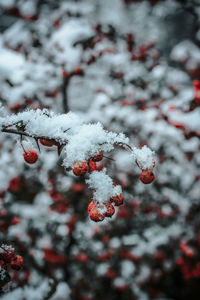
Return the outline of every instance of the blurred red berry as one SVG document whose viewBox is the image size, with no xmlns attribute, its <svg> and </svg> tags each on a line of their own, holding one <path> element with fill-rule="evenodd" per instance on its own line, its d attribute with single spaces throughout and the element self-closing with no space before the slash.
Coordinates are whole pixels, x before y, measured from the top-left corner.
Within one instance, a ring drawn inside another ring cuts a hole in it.
<svg viewBox="0 0 200 300">
<path fill-rule="evenodd" d="M 17 217 L 13 217 L 11 224 L 13 225 L 17 225 L 19 223 L 20 219 Z"/>
<path fill-rule="evenodd" d="M 9 250 L 11 249 L 7 250 L 3 252 L 0 253 L 0 259 L 4 261 L 6 263 L 10 263 L 14 255 L 14 250 Z"/>
<path fill-rule="evenodd" d="M 8 189 L 13 192 L 19 192 L 21 188 L 20 185 L 20 179 L 19 177 L 16 177 L 12 178 L 9 184 Z"/>
<path fill-rule="evenodd" d="M 11 268 L 15 270 L 19 270 L 24 266 L 24 262 L 22 257 L 19 255 L 17 255 L 13 257 L 10 264 Z"/>
</svg>

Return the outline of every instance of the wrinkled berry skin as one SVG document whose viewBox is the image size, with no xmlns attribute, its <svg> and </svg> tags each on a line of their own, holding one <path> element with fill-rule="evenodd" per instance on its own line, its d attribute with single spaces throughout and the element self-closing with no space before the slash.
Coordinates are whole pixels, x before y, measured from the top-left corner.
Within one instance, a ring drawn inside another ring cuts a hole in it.
<svg viewBox="0 0 200 300">
<path fill-rule="evenodd" d="M 22 257 L 19 255 L 17 255 L 13 257 L 10 264 L 11 268 L 15 270 L 19 270 L 24 266 L 24 262 Z"/>
<path fill-rule="evenodd" d="M 79 176 L 84 175 L 87 171 L 88 173 L 89 168 L 87 162 L 81 161 L 83 162 L 75 162 L 73 166 L 73 170 L 72 170 L 74 174 L 74 175 Z"/>
<path fill-rule="evenodd" d="M 119 206 L 123 204 L 123 202 L 124 198 L 122 194 L 121 194 L 119 195 L 118 195 L 114 197 L 113 197 L 109 200 L 112 202 L 114 202 L 115 206 Z"/>
<path fill-rule="evenodd" d="M 148 184 L 152 183 L 155 178 L 154 174 L 152 170 L 143 170 L 140 175 L 140 179 L 142 183 L 147 184 Z"/>
<path fill-rule="evenodd" d="M 105 215 L 100 213 L 97 208 L 96 206 L 92 206 L 94 207 L 90 210 L 89 215 L 90 219 L 95 222 L 100 222 L 104 220 L 105 216 Z"/>
<path fill-rule="evenodd" d="M 44 139 L 40 139 L 40 143 L 44 146 L 51 147 L 54 145 L 54 142 L 49 140 Z"/>
<path fill-rule="evenodd" d="M 90 202 L 88 206 L 88 214 L 90 214 L 90 212 L 95 205 L 96 205 L 96 200 L 95 202 L 94 200 Z"/>
<path fill-rule="evenodd" d="M 98 162 L 102 160 L 103 158 L 103 153 L 101 152 L 100 151 L 98 155 L 92 157 L 91 160 L 95 162 Z"/>
<path fill-rule="evenodd" d="M 97 167 L 95 162 L 91 160 L 89 160 L 89 164 L 90 172 L 92 172 L 96 170 L 96 166 Z"/>
<path fill-rule="evenodd" d="M 24 154 L 24 159 L 27 163 L 32 164 L 33 164 L 37 161 L 38 157 L 38 155 L 36 151 L 34 150 L 27 150 Z"/>
<path fill-rule="evenodd" d="M 105 203 L 106 211 L 105 216 L 108 217 L 112 217 L 114 214 L 115 213 L 115 209 L 113 205 L 109 202 L 107 203 Z"/>
</svg>

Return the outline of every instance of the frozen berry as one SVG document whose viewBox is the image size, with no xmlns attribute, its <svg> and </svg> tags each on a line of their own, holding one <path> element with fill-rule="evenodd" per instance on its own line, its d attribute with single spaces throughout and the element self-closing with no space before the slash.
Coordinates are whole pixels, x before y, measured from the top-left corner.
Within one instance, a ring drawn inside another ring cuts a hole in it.
<svg viewBox="0 0 200 300">
<path fill-rule="evenodd" d="M 155 177 L 153 171 L 151 170 L 143 170 L 140 175 L 140 180 L 145 184 L 149 184 L 153 181 Z"/>
<path fill-rule="evenodd" d="M 10 264 L 11 268 L 15 270 L 19 270 L 24 266 L 24 262 L 22 257 L 19 255 L 17 255 L 13 257 Z"/>
<path fill-rule="evenodd" d="M 44 146 L 50 147 L 54 145 L 54 142 L 50 140 L 44 139 L 40 139 L 40 143 Z"/>
<path fill-rule="evenodd" d="M 98 162 L 102 160 L 103 158 L 103 154 L 101 150 L 98 155 L 92 157 L 91 160 L 95 162 Z"/>
<path fill-rule="evenodd" d="M 97 166 L 96 167 L 96 163 L 92 160 L 89 160 L 89 167 L 91 172 L 95 171 Z"/>
<path fill-rule="evenodd" d="M 106 211 L 105 215 L 106 217 L 110 217 L 115 213 L 115 209 L 113 205 L 109 202 L 107 203 L 105 203 Z"/>
<path fill-rule="evenodd" d="M 80 162 L 75 162 L 73 166 L 73 170 L 72 170 L 74 174 L 74 175 L 79 176 L 84 175 L 87 171 L 88 173 L 89 168 L 87 162 L 82 161 Z"/>
<path fill-rule="evenodd" d="M 34 150 L 27 150 L 24 154 L 24 159 L 27 163 L 32 164 L 33 164 L 37 161 L 38 157 L 38 155 L 36 151 Z"/>
<path fill-rule="evenodd" d="M 97 207 L 95 206 L 90 210 L 89 215 L 89 216 L 92 221 L 99 222 L 104 220 L 105 216 L 105 215 L 99 212 Z"/>
<path fill-rule="evenodd" d="M 123 200 L 124 198 L 122 194 L 121 194 L 119 195 L 118 195 L 114 197 L 113 197 L 109 200 L 112 202 L 114 202 L 115 206 L 119 206 L 123 204 Z"/>
<path fill-rule="evenodd" d="M 8 251 L 1 252 L 0 255 L 0 260 L 2 260 L 6 263 L 10 263 L 14 255 L 14 250 L 6 250 Z"/>
<path fill-rule="evenodd" d="M 90 202 L 88 206 L 88 215 L 90 213 L 91 209 L 95 206 L 96 202 L 95 200 L 94 200 Z"/>
</svg>

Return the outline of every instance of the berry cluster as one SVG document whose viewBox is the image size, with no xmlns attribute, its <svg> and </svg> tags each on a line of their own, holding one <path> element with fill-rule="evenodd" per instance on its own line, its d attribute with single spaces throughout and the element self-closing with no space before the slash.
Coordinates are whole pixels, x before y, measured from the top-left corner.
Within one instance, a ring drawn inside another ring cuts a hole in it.
<svg viewBox="0 0 200 300">
<path fill-rule="evenodd" d="M 91 201 L 88 207 L 88 213 L 91 220 L 97 222 L 103 221 L 105 217 L 112 217 L 115 212 L 114 206 L 118 207 L 123 204 L 123 200 L 124 198 L 122 194 L 120 194 L 110 198 L 109 201 L 102 203 L 96 200 Z M 101 171 L 103 166 L 99 166 L 95 163 L 102 161 L 103 157 L 103 152 L 101 151 L 87 161 L 75 161 L 73 164 L 72 171 L 75 176 L 83 176 L 88 172 L 90 173 L 94 171 Z M 140 175 L 140 179 L 143 184 L 148 184 L 152 183 L 155 178 L 154 174 L 152 169 L 143 169 L 138 162 L 137 166 L 143 170 Z M 27 163 L 32 164 L 36 162 L 38 158 L 38 153 L 34 150 L 27 150 L 24 154 L 24 158 Z M 56 144 L 54 141 L 45 139 L 40 139 L 40 143 L 44 146 L 50 147 Z M 156 166 L 154 161 L 153 168 Z"/>
<path fill-rule="evenodd" d="M 25 149 L 22 143 L 23 136 L 34 138 L 40 152 L 39 143 L 44 146 L 49 147 L 56 146 L 58 155 L 62 153 L 63 161 L 62 165 L 66 168 L 66 171 L 71 171 L 76 176 L 84 176 L 87 172 L 87 178 L 86 183 L 94 190 L 93 201 L 94 206 L 89 213 L 90 219 L 94 221 L 101 221 L 106 217 L 111 217 L 115 212 L 114 206 L 120 206 L 123 202 L 123 198 L 121 186 L 114 184 L 111 177 L 106 174 L 106 169 L 102 163 L 103 157 L 112 160 L 114 159 L 104 156 L 104 153 L 109 152 L 117 146 L 125 150 L 129 151 L 132 161 L 137 164 L 142 171 L 140 178 L 141 182 L 145 184 L 151 183 L 154 179 L 153 169 L 155 165 L 154 156 L 154 152 L 149 148 L 146 145 L 140 148 L 135 147 L 133 148 L 128 144 L 130 139 L 123 134 L 106 131 L 100 123 L 92 124 L 84 124 L 82 120 L 80 124 L 77 115 L 71 113 L 67 114 L 57 115 L 47 110 L 38 110 L 27 111 L 6 119 L 6 121 L 2 120 L 2 132 L 17 134 L 21 135 L 21 145 L 24 151 L 23 157 L 26 163 L 33 164 L 37 162 L 38 158 L 38 153 L 32 149 Z M 10 183 L 10 190 L 17 194 L 22 188 L 24 183 L 15 178 Z M 66 205 L 59 200 L 59 204 L 53 205 L 51 209 L 57 209 L 61 212 L 66 212 Z M 39 123 L 44 123 L 45 127 L 35 129 L 35 122 Z M 55 123 L 58 128 L 55 134 Z M 64 125 L 60 123 L 61 118 Z M 46 132 L 48 126 L 48 137 Z"/>
<path fill-rule="evenodd" d="M 109 201 L 102 204 L 101 204 L 95 200 L 91 201 L 88 206 L 88 213 L 91 220 L 97 222 L 103 221 L 105 217 L 111 217 L 113 216 L 115 212 L 115 208 L 113 207 L 115 206 L 119 206 L 123 204 L 123 200 L 124 198 L 122 194 L 119 195 L 115 197 L 111 197 Z M 114 203 L 114 206 L 113 205 Z"/>
<path fill-rule="evenodd" d="M 12 247 L 4 245 L 1 245 L 0 248 L 0 288 L 1 288 L 7 284 L 11 279 L 11 278 L 8 271 L 12 269 L 13 270 L 18 271 L 24 266 L 24 262 L 22 257 L 19 255 L 15 255 L 15 251 Z"/>
</svg>

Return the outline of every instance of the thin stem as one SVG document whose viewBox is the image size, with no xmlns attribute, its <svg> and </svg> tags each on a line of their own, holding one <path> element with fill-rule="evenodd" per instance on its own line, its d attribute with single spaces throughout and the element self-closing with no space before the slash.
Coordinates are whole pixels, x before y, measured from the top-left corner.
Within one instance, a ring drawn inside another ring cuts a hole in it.
<svg viewBox="0 0 200 300">
<path fill-rule="evenodd" d="M 108 157 L 104 155 L 103 156 L 103 157 L 109 160 L 115 161 L 115 159 Z"/>
<path fill-rule="evenodd" d="M 25 154 L 26 152 L 24 148 L 22 138 L 22 134 L 20 137 L 20 143 L 24 152 Z"/>
<path fill-rule="evenodd" d="M 63 76 L 63 81 L 61 89 L 62 89 L 62 97 L 63 111 L 64 113 L 68 113 L 69 112 L 68 99 L 68 89 L 70 78 L 71 77 L 67 77 Z"/>
<path fill-rule="evenodd" d="M 14 256 L 14 253 L 13 253 L 6 249 L 1 245 L 0 248 L 9 254 L 13 256 Z"/>
</svg>

